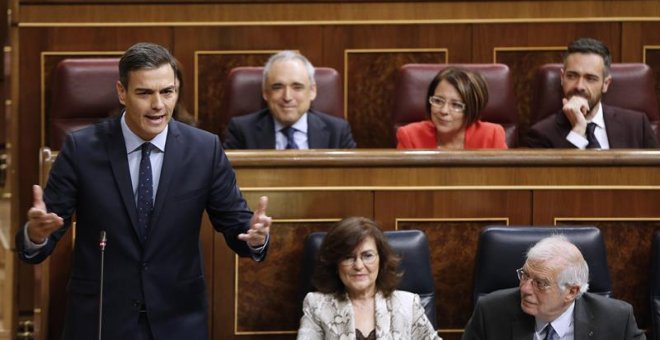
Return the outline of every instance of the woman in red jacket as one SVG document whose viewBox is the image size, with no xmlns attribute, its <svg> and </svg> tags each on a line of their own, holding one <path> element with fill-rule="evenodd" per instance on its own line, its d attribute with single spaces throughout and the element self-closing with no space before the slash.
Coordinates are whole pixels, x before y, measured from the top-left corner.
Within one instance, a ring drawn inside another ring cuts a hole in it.
<svg viewBox="0 0 660 340">
<path fill-rule="evenodd" d="M 397 148 L 402 149 L 425 148 L 458 149 L 483 149 L 487 148 L 500 149 L 507 149 L 504 128 L 497 124 L 479 121 L 480 113 L 488 101 L 488 87 L 482 76 L 477 73 L 462 69 L 451 67 L 439 72 L 429 85 L 426 108 L 431 119 L 423 121 L 412 123 L 397 129 Z"/>
</svg>

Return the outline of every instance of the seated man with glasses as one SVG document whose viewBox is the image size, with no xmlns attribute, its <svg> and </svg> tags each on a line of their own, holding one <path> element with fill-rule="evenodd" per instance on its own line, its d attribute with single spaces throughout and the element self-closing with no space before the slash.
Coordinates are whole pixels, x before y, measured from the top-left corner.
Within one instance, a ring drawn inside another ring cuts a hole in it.
<svg viewBox="0 0 660 340">
<path fill-rule="evenodd" d="M 532 340 L 597 339 L 645 339 L 645 335 L 637 326 L 631 305 L 622 301 L 586 292 L 588 288 L 589 268 L 579 249 L 561 235 L 554 235 L 541 240 L 528 251 L 525 265 L 516 271 L 520 282 L 518 288 L 500 290 L 487 295 L 479 300 L 473 314 L 466 327 L 462 339 L 528 339 Z"/>
<path fill-rule="evenodd" d="M 497 124 L 480 121 L 480 113 L 487 104 L 489 95 L 486 82 L 482 76 L 472 71 L 450 67 L 439 72 L 431 82 L 428 89 L 426 108 L 429 119 L 424 121 L 411 123 L 397 130 L 397 148 L 402 149 L 424 148 L 461 149 L 507 149 L 504 128 Z"/>
</svg>

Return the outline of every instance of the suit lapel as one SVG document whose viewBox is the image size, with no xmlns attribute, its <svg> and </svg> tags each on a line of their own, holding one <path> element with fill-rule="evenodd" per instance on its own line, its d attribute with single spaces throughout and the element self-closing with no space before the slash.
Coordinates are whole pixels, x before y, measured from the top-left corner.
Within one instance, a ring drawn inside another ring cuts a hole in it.
<svg viewBox="0 0 660 340">
<path fill-rule="evenodd" d="M 256 123 L 256 129 L 254 137 L 257 145 L 257 149 L 275 149 L 275 142 L 274 121 L 272 115 L 270 111 L 267 109 L 260 114 Z"/>
<path fill-rule="evenodd" d="M 336 329 L 338 337 L 346 336 L 350 339 L 354 339 L 356 335 L 355 334 L 355 325 L 354 321 L 355 317 L 353 311 L 352 305 L 347 294 L 346 299 L 341 301 L 333 297 L 331 298 L 334 304 L 335 304 L 334 308 L 336 311 L 335 316 L 341 317 L 342 316 L 348 316 L 348 322 L 342 324 L 347 328 L 341 329 Z"/>
<path fill-rule="evenodd" d="M 574 339 L 590 339 L 594 338 L 595 330 L 592 321 L 593 317 L 588 311 L 586 307 L 582 298 L 580 298 L 575 300 L 574 319 Z"/>
<path fill-rule="evenodd" d="M 623 137 L 626 133 L 627 124 L 619 120 L 616 111 L 612 110 L 608 106 L 603 105 L 603 116 L 605 123 L 607 136 L 610 149 L 615 148 L 627 148 L 621 142 L 625 140 Z"/>
<path fill-rule="evenodd" d="M 385 297 L 378 291 L 375 296 L 375 312 L 376 318 L 375 322 L 376 324 L 376 334 L 378 339 L 384 338 L 388 338 L 392 331 L 391 319 L 392 313 L 388 308 L 387 301 Z"/>
<path fill-rule="evenodd" d="M 512 336 L 512 340 L 526 340 L 533 339 L 534 333 L 534 319 L 532 316 L 525 314 L 521 311 L 517 318 L 513 321 L 511 325 L 512 329 L 511 332 Z"/>
<path fill-rule="evenodd" d="M 136 204 L 128 165 L 126 145 L 121 129 L 120 118 L 112 121 L 110 126 L 107 147 L 108 154 L 112 170 L 117 186 L 130 219 L 137 238 L 140 239 L 140 231 L 138 230 Z"/>
<path fill-rule="evenodd" d="M 308 123 L 308 143 L 309 149 L 327 148 L 329 144 L 329 140 L 330 136 L 327 130 L 326 123 L 321 120 L 315 112 L 309 111 L 307 115 Z"/>
<path fill-rule="evenodd" d="M 178 175 L 181 168 L 180 163 L 184 156 L 186 151 L 178 126 L 179 123 L 172 119 L 169 124 L 168 133 L 158 187 L 154 204 L 154 209 L 150 226 L 150 233 L 154 232 L 155 227 L 159 225 L 159 220 L 163 214 L 161 213 L 168 194 L 171 184 Z"/>
</svg>

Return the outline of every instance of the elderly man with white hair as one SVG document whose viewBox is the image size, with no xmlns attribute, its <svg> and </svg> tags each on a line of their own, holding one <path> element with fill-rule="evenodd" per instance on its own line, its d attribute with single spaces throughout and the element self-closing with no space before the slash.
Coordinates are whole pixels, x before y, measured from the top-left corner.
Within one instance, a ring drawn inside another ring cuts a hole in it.
<svg viewBox="0 0 660 340">
<path fill-rule="evenodd" d="M 495 339 L 546 340 L 601 339 L 645 339 L 645 335 L 637 326 L 631 305 L 622 301 L 588 293 L 589 268 L 579 249 L 560 234 L 541 239 L 528 251 L 525 264 L 517 272 L 520 283 L 518 288 L 506 289 L 494 292 L 480 299 L 465 329 L 462 339 Z"/>
</svg>

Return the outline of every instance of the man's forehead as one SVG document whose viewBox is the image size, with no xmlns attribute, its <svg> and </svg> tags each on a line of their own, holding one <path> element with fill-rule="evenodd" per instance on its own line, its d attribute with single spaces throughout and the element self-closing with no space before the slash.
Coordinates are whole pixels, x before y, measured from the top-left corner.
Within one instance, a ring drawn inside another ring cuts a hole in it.
<svg viewBox="0 0 660 340">
<path fill-rule="evenodd" d="M 146 68 L 133 70 L 128 73 L 128 84 L 129 88 L 147 88 L 158 87 L 163 88 L 172 86 L 176 86 L 176 77 L 173 70 L 170 65 L 164 65 L 157 68 Z"/>
<path fill-rule="evenodd" d="M 309 76 L 307 70 L 302 61 L 293 59 L 294 60 L 283 60 L 274 62 L 267 76 L 268 81 L 272 83 L 280 83 L 293 84 L 297 83 L 301 84 L 305 84 L 309 83 Z"/>
<path fill-rule="evenodd" d="M 528 274 L 541 278 L 552 279 L 555 275 L 558 270 L 558 265 L 557 261 L 547 260 L 528 260 L 523 267 Z"/>
<path fill-rule="evenodd" d="M 588 53 L 573 53 L 568 56 L 564 64 L 564 68 L 566 71 L 579 69 L 580 70 L 585 70 L 602 71 L 605 65 L 603 59 L 600 55 Z"/>
</svg>

